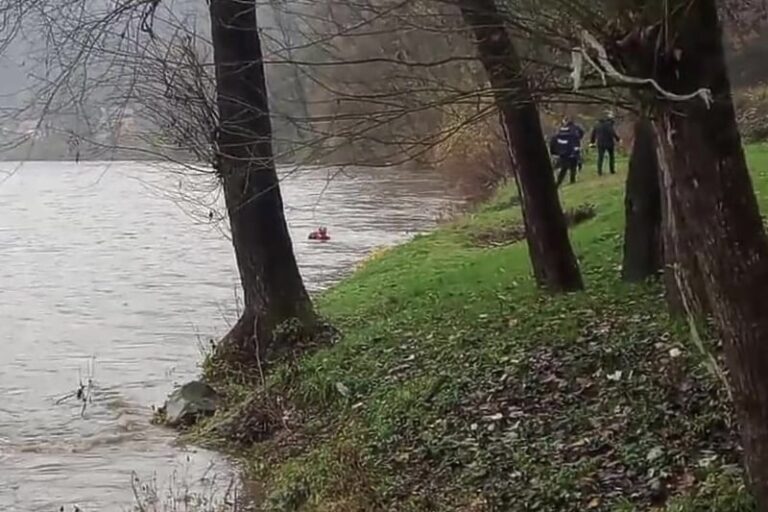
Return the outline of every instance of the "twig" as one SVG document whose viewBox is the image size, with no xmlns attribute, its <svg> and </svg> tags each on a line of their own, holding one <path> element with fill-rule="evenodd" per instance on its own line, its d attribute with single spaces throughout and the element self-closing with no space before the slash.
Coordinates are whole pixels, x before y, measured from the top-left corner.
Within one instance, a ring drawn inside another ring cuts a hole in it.
<svg viewBox="0 0 768 512">
<path fill-rule="evenodd" d="M 257 364 L 258 369 L 262 386 L 262 388 L 266 394 L 267 391 L 266 386 L 266 381 L 262 365 L 260 351 L 260 344 L 258 334 L 258 315 L 254 321 L 253 341 L 254 341 Z"/>
<path fill-rule="evenodd" d="M 640 85 L 650 85 L 663 97 L 672 101 L 687 101 L 698 97 L 702 99 L 709 110 L 713 101 L 711 89 L 702 87 L 688 94 L 677 94 L 663 89 L 655 79 L 634 77 L 623 74 L 611 63 L 606 50 L 602 44 L 585 29 L 582 33 L 582 46 L 572 51 L 573 65 L 572 77 L 576 91 L 580 86 L 583 63 L 578 54 L 582 54 L 585 59 L 601 76 L 604 84 L 607 84 L 606 75 L 622 83 Z M 596 51 L 600 66 L 587 54 L 590 48 Z"/>
<path fill-rule="evenodd" d="M 93 363 L 95 360 L 95 356 L 92 356 L 88 362 L 88 375 L 86 383 L 84 385 L 81 369 L 78 369 L 78 379 L 79 383 L 76 391 L 67 394 L 56 400 L 55 404 L 59 405 L 72 398 L 75 398 L 83 403 L 80 414 L 83 418 L 88 404 L 93 402 L 93 391 L 94 387 L 93 370 Z"/>
<path fill-rule="evenodd" d="M 136 482 L 138 481 L 138 476 L 135 471 L 132 471 L 131 476 L 131 485 L 132 491 L 134 498 L 136 504 L 137 512 L 147 512 L 143 504 L 140 496 L 139 491 L 136 486 Z"/>
</svg>

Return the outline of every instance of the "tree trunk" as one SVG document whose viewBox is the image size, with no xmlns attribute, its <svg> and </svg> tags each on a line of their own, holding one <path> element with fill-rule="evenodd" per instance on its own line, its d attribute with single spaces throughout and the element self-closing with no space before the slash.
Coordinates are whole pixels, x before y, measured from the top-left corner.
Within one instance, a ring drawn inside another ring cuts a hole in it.
<svg viewBox="0 0 768 512">
<path fill-rule="evenodd" d="M 625 201 L 625 216 L 626 214 L 622 276 L 625 281 L 632 282 L 642 281 L 658 274 L 662 265 L 661 234 L 661 197 L 659 183 L 659 171 L 652 123 L 646 118 L 641 118 L 635 123 L 634 141 L 627 179 Z"/>
<path fill-rule="evenodd" d="M 662 172 L 668 155 L 666 133 L 660 122 L 654 127 L 658 157 L 657 161 L 661 163 L 659 172 L 662 191 L 661 199 L 662 209 L 662 251 L 663 255 L 665 296 L 669 312 L 674 316 L 693 316 L 697 321 L 705 318 L 711 309 L 707 298 L 705 281 L 693 247 L 689 244 L 683 243 L 683 239 L 690 235 L 691 228 L 685 218 L 675 217 L 672 203 L 677 185 L 673 177 L 667 172 Z"/>
<path fill-rule="evenodd" d="M 686 315 L 686 307 L 677 277 L 684 268 L 691 268 L 697 265 L 694 260 L 683 265 L 678 245 L 678 241 L 671 216 L 670 194 L 667 189 L 671 186 L 668 182 L 668 175 L 662 173 L 659 168 L 660 185 L 663 191 L 661 199 L 662 217 L 661 233 L 662 237 L 662 254 L 664 266 L 663 278 L 667 308 L 672 316 L 678 317 Z M 662 144 L 657 144 L 658 153 L 661 153 Z M 657 165 L 659 160 L 657 157 Z"/>
<path fill-rule="evenodd" d="M 244 310 L 240 319 L 220 345 L 244 357 L 263 356 L 270 347 L 276 326 L 295 318 L 306 329 L 314 328 L 315 318 L 310 300 L 299 273 L 284 213 L 278 178 L 273 157 L 272 134 L 261 49 L 257 25 L 255 0 L 210 0 L 210 11 L 216 73 L 219 126 L 216 143 L 218 152 L 216 167 L 222 183 L 231 226 L 232 238 L 244 294 Z"/>
<path fill-rule="evenodd" d="M 464 20 L 473 31 L 477 44 L 478 54 L 494 90 L 496 102 L 501 114 L 520 196 L 528 246 L 535 279 L 540 286 L 554 292 L 563 292 L 583 289 L 583 284 L 578 265 L 568 237 L 567 227 L 558 195 L 551 162 L 543 134 L 537 109 L 528 84 L 522 73 L 522 64 L 494 0 L 457 0 Z"/>
<path fill-rule="evenodd" d="M 736 409 L 739 413 L 746 465 L 761 511 L 768 511 L 768 355 L 768 302 L 762 298 L 768 290 L 768 244 L 745 159 L 738 130 L 724 56 L 721 29 L 715 0 L 687 1 L 670 28 L 676 35 L 674 57 L 669 57 L 667 69 L 661 67 L 657 77 L 662 86 L 673 92 L 688 93 L 702 87 L 710 88 L 715 100 L 710 109 L 700 100 L 662 105 L 657 125 L 663 158 L 661 162 L 673 225 L 681 246 L 693 254 L 702 278 L 715 323 L 723 340 Z M 684 283 L 683 291 L 691 288 Z"/>
</svg>

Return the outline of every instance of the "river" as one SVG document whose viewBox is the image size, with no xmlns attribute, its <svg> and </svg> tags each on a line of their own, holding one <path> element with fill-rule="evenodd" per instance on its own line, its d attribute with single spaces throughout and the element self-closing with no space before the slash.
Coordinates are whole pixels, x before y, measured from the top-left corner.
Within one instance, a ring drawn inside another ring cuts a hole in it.
<svg viewBox="0 0 768 512">
<path fill-rule="evenodd" d="M 160 404 L 173 386 L 196 376 L 205 341 L 223 334 L 236 318 L 238 278 L 214 186 L 204 177 L 183 178 L 173 172 L 181 169 L 141 163 L 49 163 L 1 164 L 7 175 L 0 184 L 0 510 L 11 512 L 52 512 L 78 505 L 84 512 L 132 510 L 132 474 L 161 493 L 183 493 L 187 487 L 222 493 L 232 472 L 227 460 L 207 451 L 178 445 L 172 432 L 149 425 L 152 404 Z M 337 171 L 324 169 L 282 170 L 286 210 L 300 266 L 309 288 L 315 293 L 341 278 L 374 247 L 396 243 L 433 226 L 438 212 L 453 201 L 444 182 L 433 174 L 388 170 Z M 76 398 L 64 398 L 93 375 L 91 399 L 84 408 Z M 328 243 L 308 242 L 307 233 L 320 224 L 327 225 L 333 240 Z"/>
</svg>

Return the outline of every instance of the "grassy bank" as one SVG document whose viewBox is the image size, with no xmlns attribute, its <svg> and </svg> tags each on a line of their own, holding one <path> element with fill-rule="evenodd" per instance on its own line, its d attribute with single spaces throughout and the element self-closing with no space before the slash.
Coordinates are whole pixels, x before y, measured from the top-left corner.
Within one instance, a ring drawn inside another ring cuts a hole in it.
<svg viewBox="0 0 768 512">
<path fill-rule="evenodd" d="M 552 298 L 539 293 L 532 283 L 525 243 L 507 243 L 519 225 L 519 209 L 510 206 L 512 190 L 505 190 L 478 210 L 413 241 L 376 255 L 353 276 L 318 298 L 318 308 L 342 331 L 338 342 L 270 372 L 265 389 L 250 399 L 253 379 L 242 375 L 217 384 L 227 390 L 231 407 L 203 427 L 207 440 L 236 451 L 263 492 L 266 510 L 369 511 L 602 510 L 741 511 L 752 510 L 738 464 L 739 456 L 726 391 L 684 325 L 667 317 L 659 285 L 626 286 L 618 280 L 623 228 L 623 175 L 598 179 L 588 166 L 580 184 L 562 189 L 565 206 L 593 205 L 597 216 L 572 228 L 571 237 L 586 279 L 587 292 Z M 752 147 L 749 154 L 762 203 L 768 201 L 768 148 Z"/>
</svg>

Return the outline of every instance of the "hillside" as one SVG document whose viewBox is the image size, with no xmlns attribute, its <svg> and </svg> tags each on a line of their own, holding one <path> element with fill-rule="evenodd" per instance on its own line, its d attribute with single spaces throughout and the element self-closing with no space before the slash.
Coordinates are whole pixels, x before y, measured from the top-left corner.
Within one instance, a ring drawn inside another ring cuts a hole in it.
<svg viewBox="0 0 768 512">
<path fill-rule="evenodd" d="M 206 370 L 228 394 L 231 407 L 195 432 L 206 441 L 237 453 L 263 495 L 266 510 L 359 511 L 486 511 L 582 511 L 587 510 L 748 511 L 753 507 L 743 485 L 727 392 L 710 363 L 718 348 L 712 341 L 695 344 L 686 324 L 668 317 L 659 283 L 629 287 L 618 280 L 623 228 L 623 175 L 598 180 L 589 164 L 580 184 L 562 189 L 565 207 L 592 204 L 596 216 L 572 228 L 572 239 L 587 282 L 587 292 L 561 297 L 544 296 L 533 287 L 524 243 L 509 243 L 519 236 L 519 213 L 508 187 L 479 209 L 407 244 L 376 254 L 354 275 L 319 298 L 319 309 L 341 330 L 336 344 L 315 350 L 270 372 L 266 389 L 252 393 L 259 377 L 225 372 L 209 360 Z M 748 152 L 761 202 L 768 208 L 768 147 L 754 146 Z"/>
</svg>

